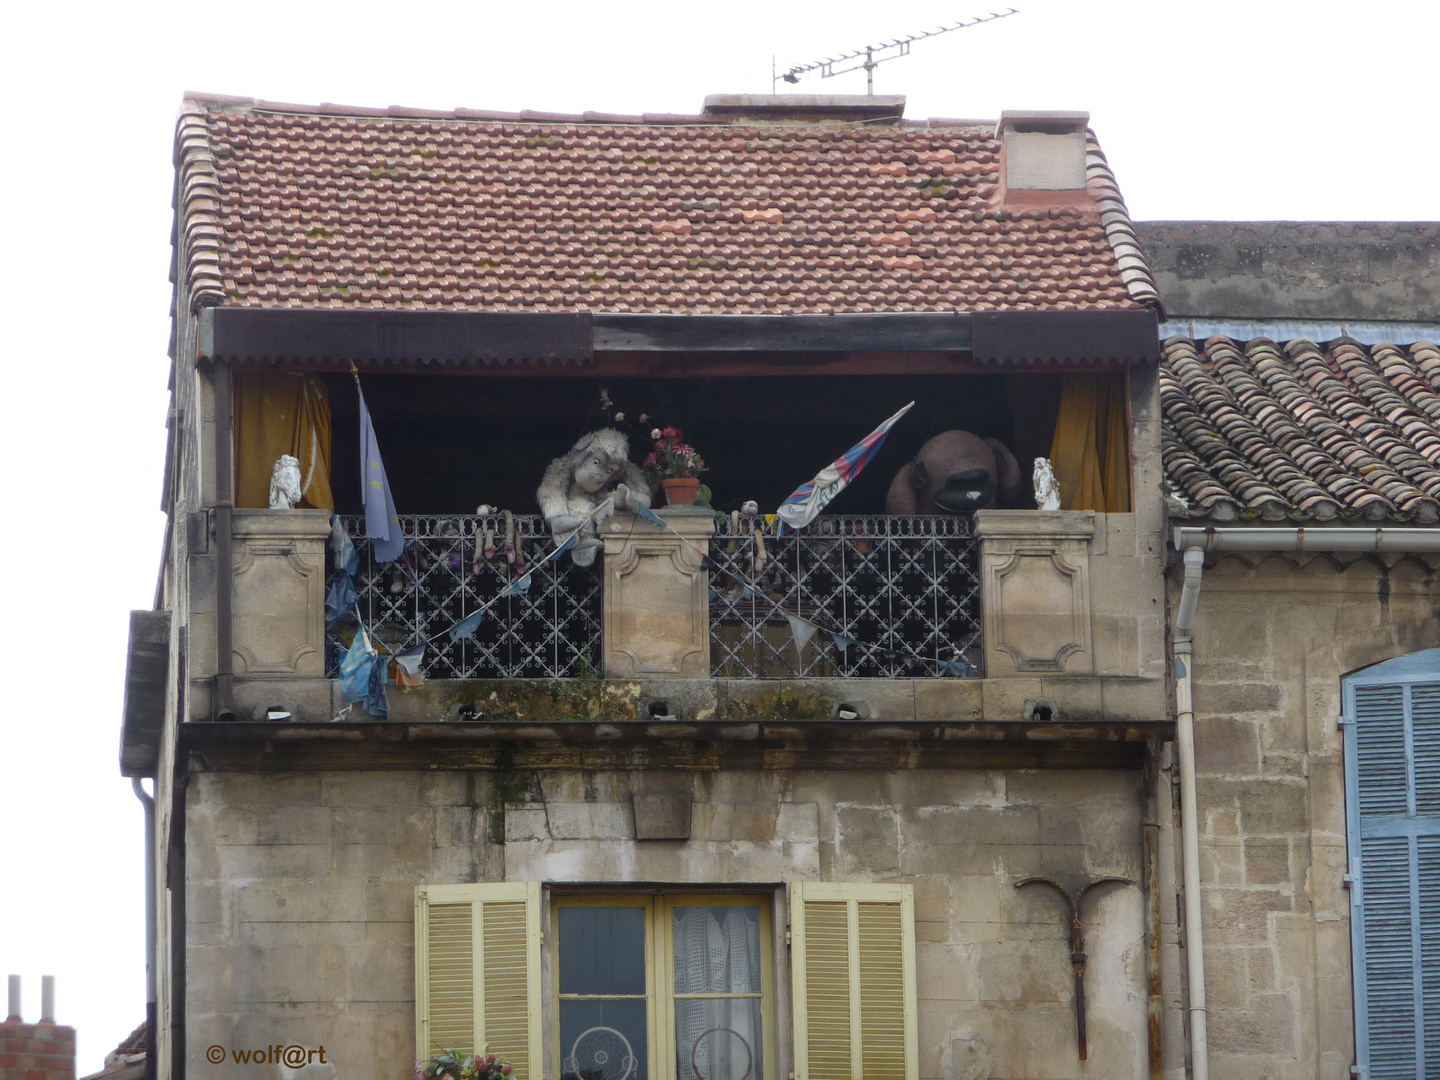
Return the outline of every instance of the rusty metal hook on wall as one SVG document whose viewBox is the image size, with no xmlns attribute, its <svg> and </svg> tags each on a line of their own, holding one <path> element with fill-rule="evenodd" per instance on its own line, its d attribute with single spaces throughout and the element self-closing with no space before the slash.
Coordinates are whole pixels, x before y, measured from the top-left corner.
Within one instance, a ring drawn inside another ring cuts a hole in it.
<svg viewBox="0 0 1440 1080">
<path fill-rule="evenodd" d="M 1084 883 L 1073 896 L 1070 891 L 1052 879 L 1041 876 L 1032 876 L 1017 880 L 1014 885 L 1017 889 L 1029 884 L 1041 884 L 1051 886 L 1065 899 L 1069 907 L 1071 926 L 1071 963 L 1074 971 L 1076 1016 L 1077 1020 L 1079 1059 L 1085 1061 L 1088 1055 L 1084 987 L 1084 970 L 1087 958 L 1084 948 L 1080 907 L 1087 893 L 1096 886 L 1108 883 L 1135 884 L 1130 879 L 1119 877 L 1103 877 Z"/>
</svg>

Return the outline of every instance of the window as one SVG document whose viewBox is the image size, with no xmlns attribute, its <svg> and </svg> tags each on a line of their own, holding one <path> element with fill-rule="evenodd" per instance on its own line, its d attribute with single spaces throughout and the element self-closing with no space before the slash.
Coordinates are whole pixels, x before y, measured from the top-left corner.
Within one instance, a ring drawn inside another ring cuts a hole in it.
<svg viewBox="0 0 1440 1080">
<path fill-rule="evenodd" d="M 554 897 L 552 903 L 554 942 L 555 1049 L 561 1080 L 763 1080 L 773 1077 L 773 976 L 769 896 L 621 895 L 598 897 Z"/>
<path fill-rule="evenodd" d="M 1360 1075 L 1368 1080 L 1440 1080 L 1440 652 L 1438 648 L 1371 667 L 1345 681 L 1347 818 L 1350 865 L 1357 1053 Z"/>
<path fill-rule="evenodd" d="M 468 1054 L 486 1046 L 513 1064 L 517 1080 L 538 1080 L 544 1073 L 544 1036 L 561 1080 L 778 1080 L 772 899 L 767 895 L 616 892 L 600 895 L 552 894 L 550 901 L 550 1000 L 541 1006 L 540 886 L 536 883 L 422 886 L 416 891 L 417 1057 L 428 1058 L 442 1049 Z M 917 1080 L 913 899 L 911 886 L 792 883 L 790 889 L 794 1076 L 804 1080 Z"/>
</svg>

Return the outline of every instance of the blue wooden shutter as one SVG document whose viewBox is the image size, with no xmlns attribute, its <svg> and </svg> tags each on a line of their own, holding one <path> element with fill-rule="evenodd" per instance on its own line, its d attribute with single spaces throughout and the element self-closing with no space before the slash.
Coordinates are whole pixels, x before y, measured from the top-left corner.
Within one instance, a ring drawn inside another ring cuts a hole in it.
<svg viewBox="0 0 1440 1080">
<path fill-rule="evenodd" d="M 1440 650 L 1431 650 L 1372 667 L 1345 682 L 1347 813 L 1352 876 L 1352 939 L 1355 975 L 1356 1039 L 1360 1075 L 1367 1080 L 1440 1080 Z"/>
</svg>

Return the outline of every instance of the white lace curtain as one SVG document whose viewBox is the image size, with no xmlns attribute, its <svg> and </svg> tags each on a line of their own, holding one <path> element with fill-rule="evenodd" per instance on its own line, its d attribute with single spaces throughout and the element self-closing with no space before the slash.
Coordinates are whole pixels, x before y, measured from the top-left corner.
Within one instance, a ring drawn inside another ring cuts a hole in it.
<svg viewBox="0 0 1440 1080">
<path fill-rule="evenodd" d="M 677 1074 L 683 1080 L 764 1080 L 761 1059 L 761 948 L 759 915 L 756 907 L 692 907 L 677 910 L 674 928 L 675 990 L 677 994 L 757 994 L 755 998 L 679 999 L 675 1001 Z"/>
</svg>

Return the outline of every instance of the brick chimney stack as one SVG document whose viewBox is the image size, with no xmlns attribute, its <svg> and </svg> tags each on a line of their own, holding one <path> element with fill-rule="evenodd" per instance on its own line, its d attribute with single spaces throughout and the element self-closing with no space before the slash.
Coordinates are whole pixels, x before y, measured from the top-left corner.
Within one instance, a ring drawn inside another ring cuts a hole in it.
<svg viewBox="0 0 1440 1080">
<path fill-rule="evenodd" d="M 54 1022 L 54 976 L 42 977 L 42 1016 L 39 1023 L 26 1024 L 21 1017 L 20 977 L 12 974 L 9 978 L 9 1005 L 7 1018 L 0 1025 L 0 1080 L 76 1080 L 76 1033 L 73 1027 L 58 1025 Z"/>
</svg>

